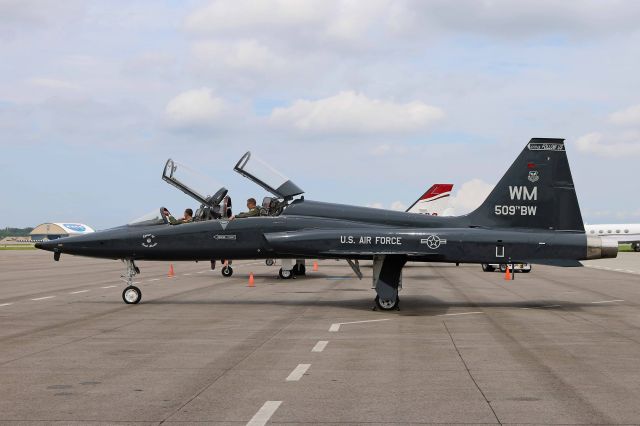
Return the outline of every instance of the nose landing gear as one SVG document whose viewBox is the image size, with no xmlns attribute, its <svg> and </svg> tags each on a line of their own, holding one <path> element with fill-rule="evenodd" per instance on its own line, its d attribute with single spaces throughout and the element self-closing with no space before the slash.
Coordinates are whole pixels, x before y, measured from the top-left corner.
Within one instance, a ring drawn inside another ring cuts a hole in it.
<svg viewBox="0 0 640 426">
<path fill-rule="evenodd" d="M 133 285 L 133 278 L 141 272 L 132 259 L 124 259 L 127 268 L 125 274 L 120 277 L 127 285 L 122 294 L 123 301 L 127 304 L 138 304 L 140 301 L 142 296 L 139 288 Z"/>
</svg>

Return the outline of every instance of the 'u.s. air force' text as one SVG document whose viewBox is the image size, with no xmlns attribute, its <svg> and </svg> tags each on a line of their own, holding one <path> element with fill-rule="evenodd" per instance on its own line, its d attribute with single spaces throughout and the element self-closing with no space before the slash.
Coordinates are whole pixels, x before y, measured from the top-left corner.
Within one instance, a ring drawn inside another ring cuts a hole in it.
<svg viewBox="0 0 640 426">
<path fill-rule="evenodd" d="M 537 206 L 511 204 L 513 205 L 496 205 L 494 208 L 495 215 L 511 215 L 532 216 L 536 215 Z M 511 201 L 537 201 L 538 199 L 537 186 L 530 189 L 525 186 L 509 186 L 509 193 Z"/>
<path fill-rule="evenodd" d="M 378 236 L 345 236 L 340 236 L 340 244 L 365 244 L 369 245 L 373 244 L 380 245 L 402 245 L 402 237 Z"/>
</svg>

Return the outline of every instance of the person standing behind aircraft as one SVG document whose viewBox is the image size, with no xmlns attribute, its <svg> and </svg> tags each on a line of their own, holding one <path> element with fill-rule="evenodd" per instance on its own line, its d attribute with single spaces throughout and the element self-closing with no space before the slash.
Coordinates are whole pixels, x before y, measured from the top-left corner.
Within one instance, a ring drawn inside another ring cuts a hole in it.
<svg viewBox="0 0 640 426">
<path fill-rule="evenodd" d="M 247 201 L 247 205 L 248 211 L 246 212 L 242 212 L 234 216 L 232 216 L 232 220 L 234 218 L 243 218 L 259 216 L 260 212 L 258 208 L 257 207 L 257 203 L 255 199 L 250 197 Z"/>
</svg>

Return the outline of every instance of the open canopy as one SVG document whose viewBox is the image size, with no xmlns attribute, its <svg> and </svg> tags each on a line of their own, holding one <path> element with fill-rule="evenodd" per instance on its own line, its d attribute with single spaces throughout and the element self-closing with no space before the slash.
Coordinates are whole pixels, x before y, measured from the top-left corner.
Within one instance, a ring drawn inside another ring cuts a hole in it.
<svg viewBox="0 0 640 426">
<path fill-rule="evenodd" d="M 273 194 L 279 198 L 288 199 L 305 192 L 288 178 L 254 155 L 250 151 L 243 155 L 234 168 L 235 171 L 246 177 Z"/>
<path fill-rule="evenodd" d="M 211 207 L 218 206 L 227 194 L 227 189 L 210 178 L 195 171 L 182 164 L 168 158 L 163 171 L 162 179 L 196 200 L 202 204 Z"/>
</svg>

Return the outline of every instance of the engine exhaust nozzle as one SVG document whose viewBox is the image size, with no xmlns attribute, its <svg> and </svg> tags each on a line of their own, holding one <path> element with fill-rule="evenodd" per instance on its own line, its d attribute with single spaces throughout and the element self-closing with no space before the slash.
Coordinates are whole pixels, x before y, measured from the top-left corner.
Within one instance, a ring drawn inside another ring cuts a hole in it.
<svg viewBox="0 0 640 426">
<path fill-rule="evenodd" d="M 587 236 L 587 259 L 616 258 L 618 253 L 618 242 L 614 240 L 610 239 L 606 239 L 598 236 Z"/>
</svg>

